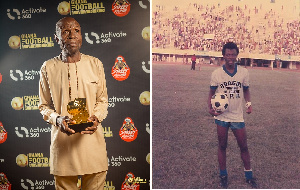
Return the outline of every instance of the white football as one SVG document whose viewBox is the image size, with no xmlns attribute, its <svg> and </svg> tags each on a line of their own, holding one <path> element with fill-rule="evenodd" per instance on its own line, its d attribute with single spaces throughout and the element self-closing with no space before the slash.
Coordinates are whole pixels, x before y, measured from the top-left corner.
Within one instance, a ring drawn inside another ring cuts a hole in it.
<svg viewBox="0 0 300 190">
<path fill-rule="evenodd" d="M 226 111 L 229 105 L 229 103 L 227 95 L 222 93 L 216 93 L 216 94 L 212 96 L 211 101 L 212 108 L 217 112 L 222 112 Z"/>
</svg>

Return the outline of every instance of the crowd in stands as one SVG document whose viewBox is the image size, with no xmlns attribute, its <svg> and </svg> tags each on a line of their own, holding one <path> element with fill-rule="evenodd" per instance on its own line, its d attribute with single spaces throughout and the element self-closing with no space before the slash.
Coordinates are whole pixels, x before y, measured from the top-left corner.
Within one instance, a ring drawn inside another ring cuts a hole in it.
<svg viewBox="0 0 300 190">
<path fill-rule="evenodd" d="M 152 18 L 152 48 L 159 48 L 184 49 L 202 51 L 221 51 L 223 44 L 229 41 L 233 41 L 239 45 L 240 52 L 256 54 L 287 55 L 300 55 L 300 19 L 284 19 L 280 14 L 280 10 L 273 10 L 262 6 L 251 8 L 247 5 L 241 6 L 234 5 L 223 7 L 219 5 L 204 6 L 196 3 L 189 5 L 188 9 L 183 10 L 174 4 L 172 10 L 166 11 L 163 6 L 158 5 L 154 8 Z M 282 10 L 285 8 L 282 5 Z"/>
</svg>

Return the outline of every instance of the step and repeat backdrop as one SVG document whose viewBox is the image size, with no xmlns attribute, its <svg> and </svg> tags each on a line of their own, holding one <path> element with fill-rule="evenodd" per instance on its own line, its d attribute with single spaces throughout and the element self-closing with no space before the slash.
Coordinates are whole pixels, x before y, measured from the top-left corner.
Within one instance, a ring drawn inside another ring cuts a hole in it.
<svg viewBox="0 0 300 190">
<path fill-rule="evenodd" d="M 44 121 L 38 109 L 39 97 L 39 80 L 40 69 L 43 62 L 60 54 L 60 49 L 54 38 L 55 25 L 58 20 L 66 16 L 70 16 L 76 19 L 81 25 L 83 41 L 81 52 L 98 58 L 103 62 L 106 77 L 109 101 L 108 116 L 102 123 L 107 147 L 109 166 L 106 181 L 105 189 L 109 190 L 120 189 L 128 190 L 143 189 L 150 189 L 150 40 L 150 0 L 50 0 L 6 0 L 1 2 L 0 69 L 0 189 L 27 190 L 46 189 L 54 189 L 54 178 L 50 174 L 49 163 L 51 126 Z M 129 123 L 134 129 L 130 133 L 123 131 L 122 126 Z M 121 61 L 125 67 L 117 70 L 114 66 Z M 78 178 L 78 189 L 82 181 Z M 93 158 L 87 161 L 92 162 Z"/>
</svg>

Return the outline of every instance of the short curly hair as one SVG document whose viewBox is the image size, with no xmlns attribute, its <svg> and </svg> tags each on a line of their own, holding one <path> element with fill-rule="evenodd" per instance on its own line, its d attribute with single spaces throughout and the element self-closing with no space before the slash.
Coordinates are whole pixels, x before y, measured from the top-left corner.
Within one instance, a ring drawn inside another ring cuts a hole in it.
<svg viewBox="0 0 300 190">
<path fill-rule="evenodd" d="M 239 49 L 235 43 L 233 42 L 227 42 L 223 47 L 222 51 L 222 55 L 225 55 L 225 50 L 228 49 L 236 49 L 238 55 L 239 53 Z"/>
</svg>

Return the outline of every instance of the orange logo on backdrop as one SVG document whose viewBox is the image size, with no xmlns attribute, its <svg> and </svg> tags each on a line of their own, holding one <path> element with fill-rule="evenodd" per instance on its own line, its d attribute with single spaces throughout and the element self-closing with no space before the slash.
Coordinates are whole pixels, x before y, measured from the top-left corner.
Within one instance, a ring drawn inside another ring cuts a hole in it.
<svg viewBox="0 0 300 190">
<path fill-rule="evenodd" d="M 0 173 L 0 190 L 11 190 L 11 185 L 6 176 L 4 173 Z"/>
<path fill-rule="evenodd" d="M 126 0 L 115 0 L 115 1 L 112 6 L 112 10 L 115 15 L 119 17 L 122 17 L 127 15 L 130 11 L 130 3 Z"/>
<path fill-rule="evenodd" d="M 3 126 L 2 122 L 0 122 L 0 144 L 4 143 L 6 141 L 7 137 L 7 133 Z"/>
<path fill-rule="evenodd" d="M 121 128 L 119 134 L 122 140 L 127 141 L 125 142 L 130 142 L 135 140 L 137 138 L 138 132 L 137 128 L 135 127 L 133 122 L 131 118 L 127 117 L 127 119 L 126 117 Z"/>
<path fill-rule="evenodd" d="M 115 61 L 115 64 L 112 68 L 112 69 L 111 73 L 114 78 L 119 81 L 121 81 L 125 80 L 129 77 L 130 71 L 130 69 L 126 63 L 126 62 L 123 56 L 118 56 Z"/>
<path fill-rule="evenodd" d="M 138 190 L 140 189 L 140 185 L 136 179 L 133 173 L 130 172 L 126 175 L 125 180 L 122 184 L 122 185 L 121 189 L 124 190 Z"/>
</svg>

